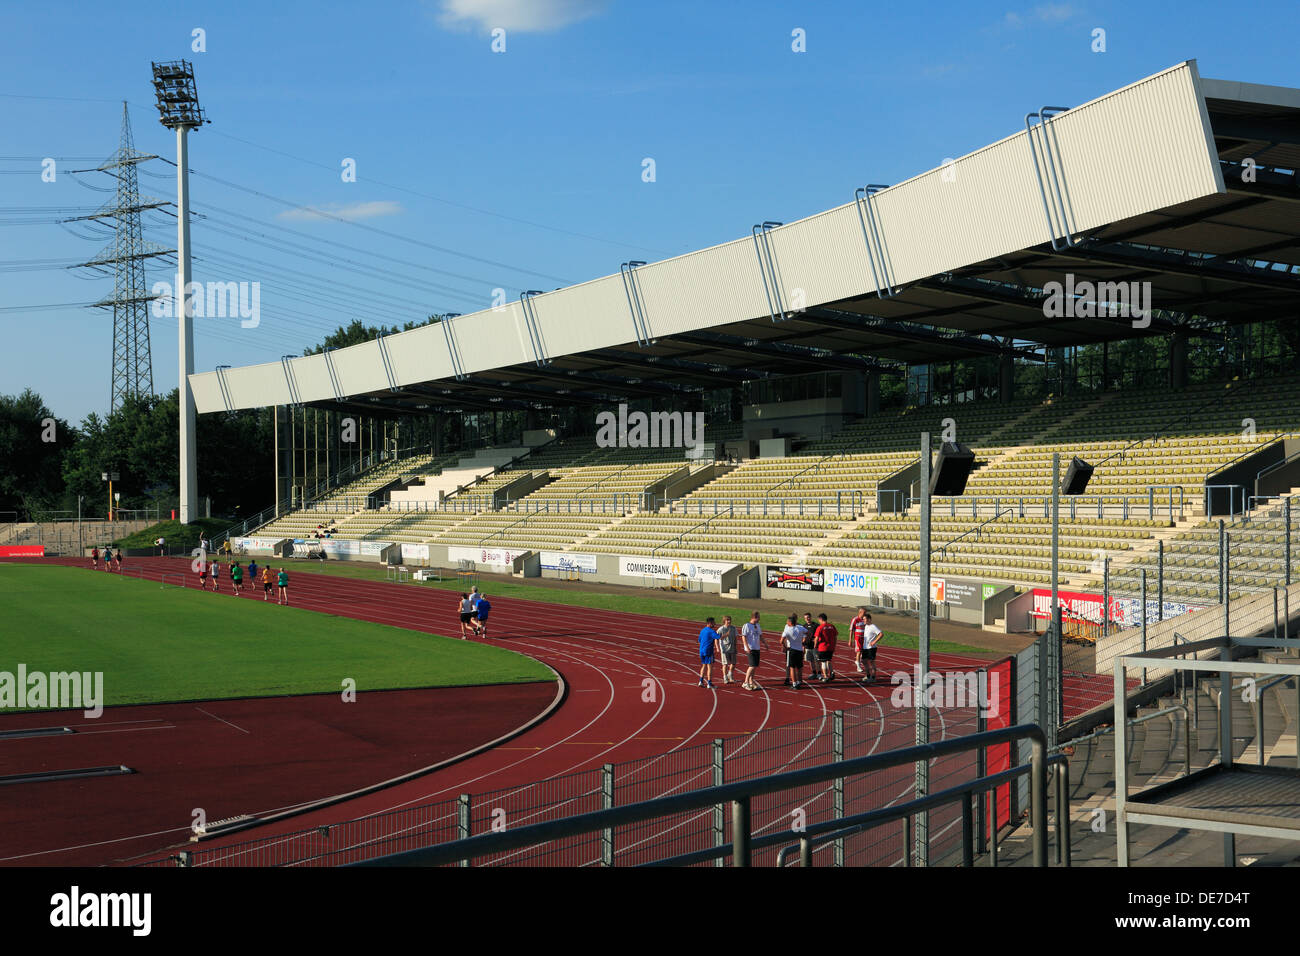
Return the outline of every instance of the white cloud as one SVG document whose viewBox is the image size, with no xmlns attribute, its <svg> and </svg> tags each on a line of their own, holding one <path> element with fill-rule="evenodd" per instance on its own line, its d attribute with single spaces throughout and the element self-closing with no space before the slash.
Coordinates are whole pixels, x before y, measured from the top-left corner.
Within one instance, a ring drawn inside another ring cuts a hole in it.
<svg viewBox="0 0 1300 956">
<path fill-rule="evenodd" d="M 1036 6 L 1032 11 L 1023 14 L 1012 11 L 1006 13 L 1002 22 L 1003 27 L 1014 29 L 1020 28 L 1034 22 L 1041 23 L 1053 23 L 1062 22 L 1076 16 L 1076 10 L 1068 3 L 1049 3 Z"/>
<path fill-rule="evenodd" d="M 438 20 L 442 26 L 450 28 L 478 28 L 486 33 L 497 27 L 522 32 L 550 32 L 591 17 L 603 11 L 607 0 L 440 0 Z"/>
<path fill-rule="evenodd" d="M 293 221 L 316 221 L 334 219 L 356 220 L 382 217 L 400 214 L 403 210 L 399 203 L 392 201 L 373 201 L 348 204 L 326 204 L 315 207 L 301 207 L 282 212 L 277 215 L 277 219 Z"/>
</svg>

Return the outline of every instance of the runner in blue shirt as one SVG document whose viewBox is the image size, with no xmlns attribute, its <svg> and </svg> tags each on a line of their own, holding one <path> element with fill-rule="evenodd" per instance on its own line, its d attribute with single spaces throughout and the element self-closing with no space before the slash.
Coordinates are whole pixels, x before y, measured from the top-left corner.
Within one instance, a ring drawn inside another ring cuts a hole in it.
<svg viewBox="0 0 1300 956">
<path fill-rule="evenodd" d="M 715 627 L 715 621 L 713 617 L 707 617 L 705 626 L 699 634 L 699 652 L 701 663 L 699 682 L 698 686 L 712 688 L 714 686 L 711 681 L 711 670 L 714 660 L 716 642 L 720 639 Z"/>
<path fill-rule="evenodd" d="M 489 614 L 492 606 L 485 595 L 477 595 L 478 599 L 474 606 L 472 625 L 478 637 L 486 637 Z M 471 602 L 477 594 L 471 594 Z"/>
</svg>

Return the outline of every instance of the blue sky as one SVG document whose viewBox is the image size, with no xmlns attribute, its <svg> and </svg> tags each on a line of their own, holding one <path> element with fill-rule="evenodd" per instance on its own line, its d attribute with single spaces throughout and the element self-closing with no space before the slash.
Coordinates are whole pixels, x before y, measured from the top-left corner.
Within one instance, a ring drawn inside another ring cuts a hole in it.
<svg viewBox="0 0 1300 956">
<path fill-rule="evenodd" d="M 26 312 L 18 307 L 88 302 L 110 295 L 112 282 L 60 268 L 95 254 L 106 241 L 79 237 L 53 220 L 109 199 L 103 174 L 71 175 L 116 148 L 122 99 L 130 101 L 137 148 L 175 160 L 175 138 L 157 122 L 150 80 L 150 60 L 191 59 L 211 124 L 190 136 L 193 204 L 194 279 L 261 283 L 261 324 L 242 329 L 238 319 L 196 319 L 196 369 L 271 361 L 310 345 L 354 317 L 391 325 L 443 311 L 468 312 L 491 305 L 493 290 L 547 289 L 612 273 L 622 260 L 663 258 L 745 235 L 758 220 L 790 221 L 845 202 L 863 182 L 896 182 L 1017 131 L 1026 112 L 1046 104 L 1073 106 L 1187 59 L 1196 58 L 1203 76 L 1295 86 L 1295 4 L 1065 2 L 1061 3 L 631 2 L 572 0 L 411 0 L 373 3 L 232 2 L 9 5 L 0 18 L 0 253 L 0 394 L 34 387 L 63 418 L 108 409 L 112 315 L 75 306 Z M 152 319 L 154 386 L 164 392 L 177 384 L 175 321 Z M 174 201 L 174 168 L 157 160 L 142 166 L 141 191 Z M 145 237 L 174 246 L 175 219 L 148 213 Z M 40 179 L 43 157 L 61 158 L 54 183 Z M 356 183 L 341 178 L 343 159 L 356 160 Z M 1106 52 L 1092 52 L 1095 28 L 1105 29 Z M 495 27 L 505 29 L 505 52 L 492 51 Z M 655 182 L 642 181 L 644 159 L 654 159 Z M 792 51 L 795 29 L 804 31 L 806 52 Z M 148 281 L 170 279 L 170 268 L 157 266 Z M 326 210 L 345 220 L 315 216 L 301 207 Z M 201 28 L 206 50 L 191 49 Z"/>
</svg>

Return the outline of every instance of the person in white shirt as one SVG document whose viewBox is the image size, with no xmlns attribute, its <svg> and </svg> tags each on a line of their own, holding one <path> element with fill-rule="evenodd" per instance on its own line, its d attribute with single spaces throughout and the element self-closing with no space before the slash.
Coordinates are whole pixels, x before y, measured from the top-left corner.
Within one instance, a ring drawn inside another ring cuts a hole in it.
<svg viewBox="0 0 1300 956">
<path fill-rule="evenodd" d="M 753 680 L 753 676 L 760 662 L 760 649 L 765 647 L 766 643 L 763 639 L 759 612 L 754 610 L 749 621 L 742 627 L 742 636 L 748 656 L 748 665 L 744 678 L 742 686 L 745 690 L 754 691 L 759 690 L 759 685 Z"/>
<path fill-rule="evenodd" d="M 805 686 L 802 681 L 802 673 L 804 658 L 804 641 L 807 633 L 805 628 L 799 624 L 796 615 L 792 614 L 787 618 L 787 625 L 782 632 L 782 643 L 786 651 L 787 677 L 782 686 L 791 686 L 795 689 L 801 689 Z"/>
<path fill-rule="evenodd" d="M 872 623 L 872 618 L 870 614 L 865 614 L 865 627 L 863 631 L 863 654 L 867 667 L 867 680 L 874 682 L 877 678 L 876 662 L 877 650 L 877 645 L 883 635 L 882 630 Z"/>
</svg>

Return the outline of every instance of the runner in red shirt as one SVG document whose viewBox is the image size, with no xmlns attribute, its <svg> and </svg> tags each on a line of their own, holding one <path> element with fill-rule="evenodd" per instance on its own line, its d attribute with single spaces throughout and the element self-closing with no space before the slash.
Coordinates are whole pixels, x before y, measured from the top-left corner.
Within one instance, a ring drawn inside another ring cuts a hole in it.
<svg viewBox="0 0 1300 956">
<path fill-rule="evenodd" d="M 857 613 L 850 623 L 852 641 L 854 652 L 854 660 L 857 673 L 863 673 L 862 658 L 864 643 L 865 630 L 869 622 L 865 606 L 857 608 Z"/>
<path fill-rule="evenodd" d="M 828 682 L 834 679 L 835 675 L 833 670 L 832 661 L 837 642 L 837 630 L 833 624 L 829 622 L 826 613 L 818 614 L 819 623 L 815 632 L 814 639 L 818 654 L 818 660 L 822 672 L 821 681 Z"/>
</svg>

